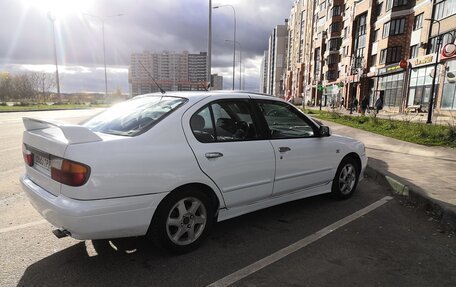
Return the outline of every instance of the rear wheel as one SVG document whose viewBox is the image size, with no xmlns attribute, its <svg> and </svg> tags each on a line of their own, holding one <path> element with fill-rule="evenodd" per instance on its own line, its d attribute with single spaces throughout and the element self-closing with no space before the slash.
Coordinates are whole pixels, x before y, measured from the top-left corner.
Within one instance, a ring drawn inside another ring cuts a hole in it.
<svg viewBox="0 0 456 287">
<path fill-rule="evenodd" d="M 338 168 L 332 185 L 332 194 L 334 198 L 341 199 L 346 199 L 352 196 L 356 188 L 359 178 L 360 171 L 358 165 L 354 159 L 349 157 L 343 159 Z"/>
<path fill-rule="evenodd" d="M 148 235 L 159 247 L 164 248 L 174 253 L 185 253 L 193 250 L 200 246 L 202 242 L 207 235 L 214 221 L 214 211 L 209 198 L 205 193 L 195 190 L 183 190 L 171 194 L 160 204 L 149 229 Z"/>
</svg>

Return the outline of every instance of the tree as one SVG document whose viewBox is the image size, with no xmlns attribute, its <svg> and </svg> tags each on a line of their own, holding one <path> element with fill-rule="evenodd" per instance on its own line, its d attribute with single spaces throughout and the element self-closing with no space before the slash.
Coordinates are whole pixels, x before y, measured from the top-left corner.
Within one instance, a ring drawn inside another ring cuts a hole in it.
<svg viewBox="0 0 456 287">
<path fill-rule="evenodd" d="M 19 101 L 26 101 L 34 99 L 36 93 L 34 80 L 32 76 L 28 74 L 21 74 L 13 77 L 13 80 L 15 93 L 13 93 L 13 99 Z"/>
<path fill-rule="evenodd" d="M 35 94 L 35 98 L 34 100 L 41 102 L 47 101 L 49 98 L 51 91 L 52 90 L 56 88 L 56 85 L 55 76 L 51 73 L 36 72 L 36 73 L 31 74 L 31 80 L 35 91 L 40 91 L 36 93 Z"/>
<path fill-rule="evenodd" d="M 12 77 L 9 73 L 5 72 L 1 73 L 0 74 L 0 102 L 5 102 L 12 98 L 13 90 L 14 90 Z"/>
</svg>

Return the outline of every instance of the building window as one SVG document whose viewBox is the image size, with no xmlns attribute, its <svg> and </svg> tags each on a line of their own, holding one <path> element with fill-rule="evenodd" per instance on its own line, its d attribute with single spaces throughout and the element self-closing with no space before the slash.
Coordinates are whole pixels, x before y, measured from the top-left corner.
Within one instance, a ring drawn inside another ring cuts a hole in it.
<svg viewBox="0 0 456 287">
<path fill-rule="evenodd" d="M 392 20 L 389 22 L 384 24 L 383 29 L 383 38 L 390 36 L 403 34 L 404 33 L 405 23 L 405 18 L 399 18 L 401 19 L 396 19 Z"/>
<path fill-rule="evenodd" d="M 339 71 L 329 71 L 327 72 L 326 73 L 326 79 L 329 80 L 336 80 L 339 76 Z"/>
<path fill-rule="evenodd" d="M 402 6 L 404 6 L 408 4 L 408 0 L 386 0 L 386 11 L 388 11 L 395 7 Z"/>
<path fill-rule="evenodd" d="M 373 38 L 372 42 L 377 42 L 379 39 L 379 33 L 380 29 L 378 29 L 374 31 Z"/>
<path fill-rule="evenodd" d="M 348 36 L 348 27 L 345 27 L 343 33 L 343 37 L 345 40 Z"/>
<path fill-rule="evenodd" d="M 333 38 L 329 40 L 329 50 L 331 51 L 335 51 L 339 50 L 342 42 L 342 39 L 340 38 Z"/>
<path fill-rule="evenodd" d="M 422 13 L 420 14 L 415 16 L 414 20 L 414 24 L 413 29 L 414 31 L 419 29 L 422 28 L 423 16 L 424 13 Z"/>
<path fill-rule="evenodd" d="M 381 2 L 377 4 L 376 9 L 376 15 L 377 17 L 380 16 L 383 8 L 383 2 Z"/>
<path fill-rule="evenodd" d="M 321 61 L 320 48 L 317 48 L 315 51 L 315 69 L 314 74 L 315 72 L 315 77 L 318 78 L 321 72 Z"/>
<path fill-rule="evenodd" d="M 326 1 L 325 1 L 321 3 L 320 4 L 320 11 L 322 11 L 326 9 Z"/>
<path fill-rule="evenodd" d="M 430 39 L 427 46 L 427 54 L 434 53 L 438 52 L 437 51 L 437 41 L 438 37 L 434 37 Z M 453 33 L 446 33 L 443 37 L 440 47 L 441 48 L 446 44 L 451 43 L 455 40 L 454 39 Z"/>
<path fill-rule="evenodd" d="M 456 73 L 456 61 L 448 61 L 447 64 L 447 69 L 445 75 L 445 80 L 443 88 L 443 92 L 441 104 L 441 108 L 443 109 L 456 110 L 456 84 L 454 80 L 454 76 Z"/>
<path fill-rule="evenodd" d="M 334 18 L 334 16 L 338 16 L 341 15 L 342 11 L 342 7 L 340 6 L 334 6 L 331 10 L 331 14 Z"/>
<path fill-rule="evenodd" d="M 341 22 L 336 22 L 332 23 L 329 27 L 329 33 L 335 32 L 339 32 L 341 29 Z"/>
<path fill-rule="evenodd" d="M 339 61 L 339 55 L 337 54 L 330 54 L 328 58 L 328 65 L 330 65 L 337 64 Z"/>
<path fill-rule="evenodd" d="M 380 55 L 380 63 L 383 64 L 387 64 L 396 63 L 400 61 L 402 56 L 401 53 L 401 47 L 399 46 L 395 47 L 392 47 L 381 50 Z"/>
<path fill-rule="evenodd" d="M 413 59 L 411 58 L 416 58 L 418 55 L 418 45 L 414 45 L 410 47 L 410 58 Z"/>
<path fill-rule="evenodd" d="M 452 0 L 444 0 L 434 5 L 434 12 L 433 19 L 438 20 L 445 18 L 454 14 L 456 14 L 456 1 Z"/>
<path fill-rule="evenodd" d="M 349 52 L 349 46 L 344 46 L 343 49 L 343 56 L 346 57 L 348 56 Z"/>
<path fill-rule="evenodd" d="M 409 92 L 407 106 L 416 105 L 429 106 L 430 92 L 432 85 L 432 77 L 430 76 L 432 69 L 433 71 L 433 66 L 429 66 L 425 67 L 417 68 L 411 70 L 410 75 Z M 435 91 L 438 91 L 438 82 L 436 82 L 436 87 Z"/>
<path fill-rule="evenodd" d="M 318 27 L 323 26 L 326 22 L 325 17 L 323 17 L 319 19 L 317 25 Z"/>
<path fill-rule="evenodd" d="M 377 54 L 373 55 L 371 55 L 370 62 L 370 66 L 372 67 L 376 66 L 377 56 Z"/>
<path fill-rule="evenodd" d="M 401 104 L 402 95 L 404 80 L 404 73 L 397 73 L 390 75 L 379 77 L 379 90 L 384 90 L 384 106 L 391 107 L 399 107 Z"/>
<path fill-rule="evenodd" d="M 364 52 L 366 44 L 366 26 L 367 14 L 362 14 L 364 15 L 360 15 L 356 21 L 355 32 L 356 37 L 354 39 L 353 54 L 354 52 L 354 66 L 353 64 L 352 69 L 351 73 L 353 74 L 356 73 L 356 69 L 359 68 L 363 68 Z"/>
</svg>

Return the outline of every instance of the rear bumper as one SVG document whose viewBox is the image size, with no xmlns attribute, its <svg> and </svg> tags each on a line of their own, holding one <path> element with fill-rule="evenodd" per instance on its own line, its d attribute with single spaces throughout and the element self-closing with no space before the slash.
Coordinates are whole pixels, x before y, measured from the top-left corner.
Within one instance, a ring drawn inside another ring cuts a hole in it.
<svg viewBox="0 0 456 287">
<path fill-rule="evenodd" d="M 137 236 L 141 236 L 146 234 L 153 215 L 159 203 L 168 194 L 165 193 L 100 200 L 77 200 L 69 198 L 63 195 L 55 196 L 45 190 L 31 181 L 27 176 L 23 176 L 20 181 L 31 203 L 38 212 L 48 221 L 57 228 L 68 230 L 74 238 L 83 240 L 90 239 L 102 239 Z"/>
</svg>

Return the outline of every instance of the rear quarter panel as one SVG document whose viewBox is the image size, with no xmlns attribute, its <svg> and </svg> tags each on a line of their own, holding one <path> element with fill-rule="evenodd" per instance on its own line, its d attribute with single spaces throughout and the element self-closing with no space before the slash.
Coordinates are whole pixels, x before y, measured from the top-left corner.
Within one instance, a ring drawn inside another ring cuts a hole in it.
<svg viewBox="0 0 456 287">
<path fill-rule="evenodd" d="M 62 186 L 62 194 L 71 198 L 85 200 L 124 197 L 148 194 L 167 193 L 182 185 L 190 183 L 203 183 L 212 188 L 218 194 L 221 205 L 224 204 L 216 186 L 200 169 L 191 150 L 188 145 L 182 130 L 180 113 L 173 113 L 155 126 L 145 133 L 135 137 L 122 137 L 116 140 L 112 140 L 85 144 L 70 145 L 65 154 L 65 158 L 86 164 L 91 167 L 91 174 L 89 180 L 84 186 L 78 187 Z"/>
</svg>

